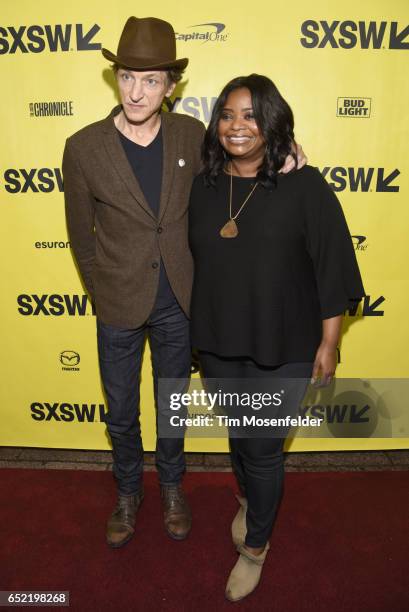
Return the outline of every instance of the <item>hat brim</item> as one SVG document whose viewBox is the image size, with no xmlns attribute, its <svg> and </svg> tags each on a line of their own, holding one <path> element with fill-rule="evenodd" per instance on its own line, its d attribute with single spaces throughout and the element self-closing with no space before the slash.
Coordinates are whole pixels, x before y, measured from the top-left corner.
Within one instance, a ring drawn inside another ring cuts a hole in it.
<svg viewBox="0 0 409 612">
<path fill-rule="evenodd" d="M 176 68 L 181 70 L 185 69 L 188 64 L 189 60 L 188 58 L 183 58 L 178 60 L 156 63 L 152 63 L 152 60 L 145 58 L 128 57 L 124 56 L 124 57 L 117 56 L 108 50 L 103 48 L 101 51 L 103 56 L 108 60 L 126 68 L 137 71 L 148 70 L 163 70 L 172 68 Z"/>
</svg>

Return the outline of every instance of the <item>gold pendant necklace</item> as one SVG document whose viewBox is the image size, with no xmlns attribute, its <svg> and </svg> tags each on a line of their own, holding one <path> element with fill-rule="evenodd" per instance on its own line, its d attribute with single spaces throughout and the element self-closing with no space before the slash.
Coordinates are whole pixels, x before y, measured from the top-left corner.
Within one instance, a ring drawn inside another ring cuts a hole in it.
<svg viewBox="0 0 409 612">
<path fill-rule="evenodd" d="M 254 192 L 258 184 L 257 181 L 235 215 L 232 215 L 232 177 L 231 166 L 230 168 L 230 184 L 229 207 L 229 214 L 230 218 L 225 225 L 221 228 L 220 233 L 221 237 L 226 238 L 234 238 L 238 236 L 238 229 L 237 225 L 235 221 Z"/>
</svg>

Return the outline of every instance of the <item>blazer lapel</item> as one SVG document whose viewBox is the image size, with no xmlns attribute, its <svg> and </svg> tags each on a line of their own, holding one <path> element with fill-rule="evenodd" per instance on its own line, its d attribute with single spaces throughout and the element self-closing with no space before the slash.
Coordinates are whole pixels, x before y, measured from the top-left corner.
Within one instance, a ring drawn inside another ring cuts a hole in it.
<svg viewBox="0 0 409 612">
<path fill-rule="evenodd" d="M 104 136 L 104 143 L 108 154 L 111 160 L 112 164 L 127 187 L 130 193 L 133 197 L 151 218 L 152 217 L 156 222 L 157 220 L 153 212 L 145 198 L 138 182 L 128 161 L 127 157 L 120 140 L 113 118 L 120 110 L 120 107 L 116 107 L 104 122 L 103 130 Z"/>
<path fill-rule="evenodd" d="M 177 143 L 175 135 L 172 128 L 172 118 L 169 112 L 162 112 L 161 120 L 162 119 L 163 154 L 163 163 L 162 180 L 160 204 L 159 215 L 159 223 L 162 221 L 169 199 L 171 193 L 175 168 L 176 163 Z"/>
</svg>

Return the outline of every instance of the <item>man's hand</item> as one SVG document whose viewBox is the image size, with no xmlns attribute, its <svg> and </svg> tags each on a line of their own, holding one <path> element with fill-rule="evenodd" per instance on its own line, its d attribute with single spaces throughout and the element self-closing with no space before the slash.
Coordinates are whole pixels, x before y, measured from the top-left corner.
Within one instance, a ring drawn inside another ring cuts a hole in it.
<svg viewBox="0 0 409 612">
<path fill-rule="evenodd" d="M 295 143 L 294 142 L 293 147 L 294 153 L 296 153 L 297 159 L 297 169 L 302 168 L 308 161 L 301 146 Z M 288 155 L 285 161 L 284 166 L 280 169 L 280 173 L 286 174 L 295 168 L 295 163 L 294 158 L 290 155 Z"/>
</svg>

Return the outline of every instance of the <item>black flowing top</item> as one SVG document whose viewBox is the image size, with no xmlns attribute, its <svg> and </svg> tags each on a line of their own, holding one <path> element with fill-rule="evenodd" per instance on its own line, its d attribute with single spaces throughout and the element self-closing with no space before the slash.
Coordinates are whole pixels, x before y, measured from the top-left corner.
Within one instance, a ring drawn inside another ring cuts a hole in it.
<svg viewBox="0 0 409 612">
<path fill-rule="evenodd" d="M 197 349 L 229 357 L 249 357 L 261 365 L 272 366 L 290 362 L 313 362 L 322 336 L 322 320 L 341 314 L 348 308 L 350 299 L 359 300 L 365 295 L 352 241 L 340 203 L 319 171 L 309 165 L 300 170 L 278 177 L 277 187 L 267 190 L 259 184 L 236 220 L 239 233 L 236 238 L 222 238 L 219 231 L 229 219 L 229 199 L 230 177 L 224 173 L 219 174 L 215 187 L 206 187 L 201 173 L 192 185 L 189 214 L 189 237 L 195 268 L 191 310 L 192 346 Z M 255 178 L 233 177 L 233 216 L 254 186 Z"/>
</svg>

